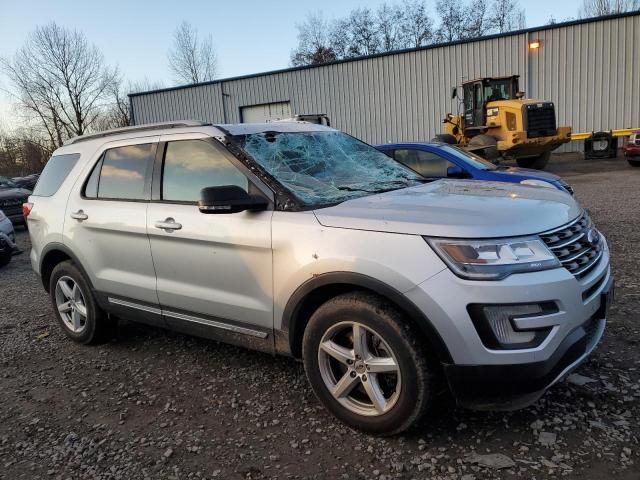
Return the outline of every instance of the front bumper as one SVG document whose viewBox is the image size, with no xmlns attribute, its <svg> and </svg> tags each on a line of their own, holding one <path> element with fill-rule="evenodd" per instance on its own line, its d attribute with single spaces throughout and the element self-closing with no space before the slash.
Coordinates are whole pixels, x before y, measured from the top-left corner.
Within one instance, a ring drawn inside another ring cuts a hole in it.
<svg viewBox="0 0 640 480">
<path fill-rule="evenodd" d="M 595 268 L 585 277 L 579 280 L 564 268 L 513 275 L 501 281 L 470 281 L 458 278 L 448 268 L 404 294 L 426 314 L 448 348 L 452 361 L 443 366 L 451 390 L 460 405 L 472 408 L 487 409 L 510 409 L 523 407 L 539 398 L 547 389 L 583 361 L 595 347 L 603 335 L 606 319 L 606 312 L 613 289 L 613 281 L 609 265 L 609 252 L 606 243 L 602 257 Z M 558 311 L 539 317 L 540 323 L 551 329 L 541 344 L 532 348 L 503 350 L 489 348 L 483 344 L 467 310 L 469 304 L 509 304 L 554 302 Z"/>
<path fill-rule="evenodd" d="M 451 391 L 459 404 L 465 407 L 482 410 L 511 410 L 525 407 L 534 402 L 550 387 L 563 379 L 586 359 L 596 347 L 604 334 L 608 306 L 613 296 L 613 280 L 610 276 L 609 284 L 601 295 L 601 306 L 594 315 L 564 338 L 557 349 L 549 359 L 533 363 L 510 365 L 477 365 L 473 366 L 455 365 L 444 365 L 445 373 Z"/>
</svg>

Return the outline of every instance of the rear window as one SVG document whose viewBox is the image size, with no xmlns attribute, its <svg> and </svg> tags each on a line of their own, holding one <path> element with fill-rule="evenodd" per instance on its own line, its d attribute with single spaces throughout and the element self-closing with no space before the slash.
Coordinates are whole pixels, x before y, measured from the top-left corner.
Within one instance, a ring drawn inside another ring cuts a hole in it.
<svg viewBox="0 0 640 480">
<path fill-rule="evenodd" d="M 54 155 L 46 164 L 33 192 L 33 195 L 46 197 L 54 195 L 58 190 L 68 175 L 75 165 L 81 154 L 65 154 L 63 155 Z"/>
<path fill-rule="evenodd" d="M 94 168 L 85 186 L 84 192 L 85 198 L 92 198 L 116 200 L 145 200 L 147 196 L 146 189 L 147 183 L 152 167 L 155 149 L 155 144 L 139 144 L 113 148 L 106 151 Z"/>
</svg>

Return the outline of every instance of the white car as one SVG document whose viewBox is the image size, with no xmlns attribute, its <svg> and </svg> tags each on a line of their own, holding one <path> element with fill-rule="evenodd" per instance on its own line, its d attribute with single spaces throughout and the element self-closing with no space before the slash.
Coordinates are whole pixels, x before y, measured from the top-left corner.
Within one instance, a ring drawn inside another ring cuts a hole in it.
<svg viewBox="0 0 640 480">
<path fill-rule="evenodd" d="M 320 401 L 343 422 L 368 432 L 387 434 L 401 432 L 415 423 L 446 384 L 461 405 L 474 408 L 515 408 L 530 404 L 587 357 L 602 337 L 613 285 L 607 242 L 571 195 L 555 189 L 512 184 L 457 180 L 428 181 L 360 140 L 325 126 L 299 122 L 228 125 L 179 122 L 126 128 L 73 139 L 54 152 L 25 208 L 32 244 L 31 261 L 51 299 L 58 321 L 69 338 L 87 344 L 107 336 L 116 316 L 303 359 L 310 384 Z"/>
<path fill-rule="evenodd" d="M 10 219 L 6 216 L 2 210 L 0 210 L 0 267 L 7 265 L 11 260 L 12 256 L 19 251 L 19 250 L 15 243 L 15 233 L 13 225 Z"/>
</svg>

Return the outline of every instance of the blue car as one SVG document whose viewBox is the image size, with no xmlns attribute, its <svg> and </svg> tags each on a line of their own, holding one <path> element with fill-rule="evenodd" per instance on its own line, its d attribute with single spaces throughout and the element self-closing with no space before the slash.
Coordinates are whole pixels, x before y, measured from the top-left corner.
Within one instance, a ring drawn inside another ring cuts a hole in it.
<svg viewBox="0 0 640 480">
<path fill-rule="evenodd" d="M 496 165 L 472 153 L 463 150 L 457 146 L 441 143 L 398 143 L 377 145 L 376 148 L 424 177 L 435 178 L 460 178 L 517 183 L 536 186 L 556 188 L 569 193 L 573 195 L 573 190 L 566 182 L 556 175 L 538 170 Z"/>
</svg>

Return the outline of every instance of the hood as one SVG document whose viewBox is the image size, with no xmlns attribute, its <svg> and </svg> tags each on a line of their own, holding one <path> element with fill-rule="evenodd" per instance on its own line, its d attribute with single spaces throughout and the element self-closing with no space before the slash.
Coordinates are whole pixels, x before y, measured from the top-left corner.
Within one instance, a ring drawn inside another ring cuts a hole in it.
<svg viewBox="0 0 640 480">
<path fill-rule="evenodd" d="M 583 210 L 570 195 L 556 189 L 499 182 L 486 182 L 471 180 L 441 180 L 424 185 L 387 192 L 346 201 L 336 206 L 315 210 L 315 214 L 322 226 L 419 235 L 464 238 L 483 238 L 517 236 L 539 233 L 564 225 L 578 216 Z"/>
<path fill-rule="evenodd" d="M 491 172 L 517 176 L 523 179 L 529 178 L 542 180 L 554 183 L 561 182 L 561 178 L 554 174 L 538 170 L 532 169 L 523 168 L 515 167 L 505 167 L 507 168 L 498 169 Z"/>
</svg>

